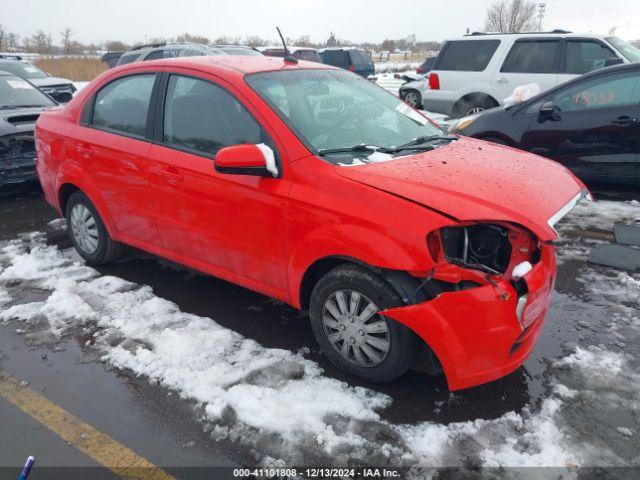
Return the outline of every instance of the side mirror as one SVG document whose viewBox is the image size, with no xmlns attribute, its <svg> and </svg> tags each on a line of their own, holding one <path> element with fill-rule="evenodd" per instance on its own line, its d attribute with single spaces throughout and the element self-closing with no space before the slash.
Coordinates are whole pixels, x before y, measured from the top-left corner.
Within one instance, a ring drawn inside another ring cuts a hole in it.
<svg viewBox="0 0 640 480">
<path fill-rule="evenodd" d="M 616 57 L 617 58 L 610 58 L 605 60 L 604 65 L 605 68 L 608 67 L 616 65 L 623 64 L 624 62 L 624 60 L 620 58 Z"/>
<path fill-rule="evenodd" d="M 217 153 L 214 160 L 214 167 L 217 172 L 225 174 L 247 175 L 267 177 L 279 177 L 279 172 L 277 167 L 273 150 L 265 144 L 240 144 L 222 148 Z"/>
<path fill-rule="evenodd" d="M 551 115 L 552 115 L 556 112 L 556 108 L 555 104 L 551 101 L 547 101 L 542 104 L 539 109 L 539 113 L 546 116 Z"/>
</svg>

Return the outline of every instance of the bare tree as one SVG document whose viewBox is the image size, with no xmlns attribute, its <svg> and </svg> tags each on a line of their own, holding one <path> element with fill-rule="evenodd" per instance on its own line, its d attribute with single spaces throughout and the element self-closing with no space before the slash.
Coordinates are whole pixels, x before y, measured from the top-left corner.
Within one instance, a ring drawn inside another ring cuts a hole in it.
<svg viewBox="0 0 640 480">
<path fill-rule="evenodd" d="M 62 39 L 63 49 L 64 53 L 67 54 L 71 53 L 70 50 L 72 31 L 71 27 L 66 27 L 60 34 Z"/>
<path fill-rule="evenodd" d="M 256 47 L 265 46 L 269 44 L 269 42 L 265 40 L 258 36 L 248 36 L 247 38 L 246 36 L 244 43 L 247 45 L 251 47 Z"/>
<path fill-rule="evenodd" d="M 516 33 L 526 31 L 533 31 L 537 29 L 536 14 L 537 5 L 534 0 L 497 0 L 488 8 L 485 26 L 486 32 Z"/>
<path fill-rule="evenodd" d="M 200 44 L 207 45 L 211 43 L 210 39 L 205 36 L 186 33 L 176 36 L 176 42 L 181 43 L 195 43 Z"/>
<path fill-rule="evenodd" d="M 116 41 L 110 40 L 112 41 L 106 41 L 104 44 L 104 48 L 109 51 L 126 51 L 130 49 L 130 45 L 128 45 L 120 41 Z"/>
</svg>

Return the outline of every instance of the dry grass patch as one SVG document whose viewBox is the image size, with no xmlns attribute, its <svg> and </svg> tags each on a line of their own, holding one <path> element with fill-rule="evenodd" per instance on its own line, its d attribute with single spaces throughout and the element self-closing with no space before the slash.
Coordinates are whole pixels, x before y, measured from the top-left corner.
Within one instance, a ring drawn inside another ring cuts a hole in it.
<svg viewBox="0 0 640 480">
<path fill-rule="evenodd" d="M 89 81 L 107 69 L 107 65 L 98 58 L 90 57 L 68 57 L 64 58 L 40 58 L 34 62 L 37 67 L 55 77 L 67 78 L 76 81 Z"/>
</svg>

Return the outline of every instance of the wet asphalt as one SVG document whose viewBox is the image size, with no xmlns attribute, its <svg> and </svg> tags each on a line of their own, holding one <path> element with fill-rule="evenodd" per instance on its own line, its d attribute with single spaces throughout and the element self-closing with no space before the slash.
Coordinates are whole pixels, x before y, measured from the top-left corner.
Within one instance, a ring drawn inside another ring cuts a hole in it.
<svg viewBox="0 0 640 480">
<path fill-rule="evenodd" d="M 211 440 L 198 420 L 193 405 L 166 390 L 123 372 L 106 368 L 87 345 L 92 337 L 81 332 L 66 337 L 59 344 L 44 346 L 28 345 L 13 327 L 0 330 L 0 369 L 24 381 L 51 400 L 159 466 L 228 466 L 256 464 L 256 453 L 238 444 Z M 400 423 L 412 423 L 426 420 L 443 423 L 496 418 L 540 401 L 550 389 L 545 374 L 549 359 L 566 353 L 567 346 L 581 339 L 589 343 L 589 336 L 598 332 L 580 330 L 576 326 L 581 319 L 592 318 L 594 323 L 606 321 L 606 312 L 600 307 L 576 300 L 580 287 L 573 278 L 571 261 L 560 267 L 553 305 L 535 350 L 523 367 L 503 379 L 482 386 L 452 394 L 447 390 L 444 378 L 411 371 L 390 385 L 374 385 L 374 389 L 390 395 L 394 403 L 381 415 L 387 420 Z M 114 275 L 132 282 L 150 285 L 158 296 L 176 303 L 182 311 L 215 319 L 218 323 L 268 347 L 292 350 L 311 349 L 306 357 L 318 362 L 325 370 L 326 375 L 354 383 L 352 379 L 335 369 L 320 353 L 305 315 L 281 303 L 229 283 L 181 268 L 140 252 L 130 251 L 124 260 L 98 269 L 103 274 Z M 40 465 L 95 466 L 94 461 L 0 398 L 0 446 L 0 467 L 19 466 L 30 453 L 41 452 Z M 63 231 L 53 231 L 46 225 L 57 216 L 46 203 L 37 187 L 0 194 L 0 240 L 9 240 L 24 232 L 49 231 L 48 242 L 64 248 L 72 246 Z M 599 198 L 626 199 L 631 194 L 597 191 Z M 21 303 L 36 300 L 37 292 L 25 292 L 25 298 L 15 299 Z M 14 478 L 0 468 L 0 478 Z"/>
</svg>

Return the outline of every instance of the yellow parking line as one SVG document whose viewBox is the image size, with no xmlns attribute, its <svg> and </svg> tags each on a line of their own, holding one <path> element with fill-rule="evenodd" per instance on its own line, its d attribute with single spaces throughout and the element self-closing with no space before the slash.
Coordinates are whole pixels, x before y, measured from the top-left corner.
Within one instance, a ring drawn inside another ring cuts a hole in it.
<svg viewBox="0 0 640 480">
<path fill-rule="evenodd" d="M 0 396 L 54 432 L 100 464 L 122 477 L 144 480 L 174 480 L 171 476 L 131 450 L 105 434 L 84 422 L 35 391 L 4 372 L 0 372 Z"/>
</svg>

